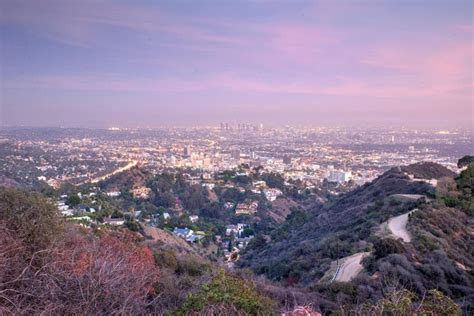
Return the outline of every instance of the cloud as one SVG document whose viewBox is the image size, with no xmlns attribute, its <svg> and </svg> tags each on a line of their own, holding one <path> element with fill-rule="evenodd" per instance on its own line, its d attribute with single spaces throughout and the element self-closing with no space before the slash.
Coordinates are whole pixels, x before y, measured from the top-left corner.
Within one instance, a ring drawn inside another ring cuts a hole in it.
<svg viewBox="0 0 474 316">
<path fill-rule="evenodd" d="M 409 44 L 400 42 L 378 47 L 374 49 L 360 62 L 370 66 L 389 71 L 392 82 L 389 84 L 405 85 L 415 95 L 419 92 L 429 95 L 439 95 L 462 91 L 466 92 L 472 97 L 473 80 L 472 73 L 474 56 L 471 42 L 463 40 L 444 42 L 438 45 L 425 45 Z"/>
<path fill-rule="evenodd" d="M 26 95 L 33 90 L 49 95 L 61 92 L 91 96 L 98 92 L 112 97 L 127 93 L 146 96 L 170 93 L 183 94 L 191 103 L 196 92 L 236 96 L 265 96 L 270 104 L 276 103 L 283 94 L 289 99 L 299 97 L 317 102 L 325 97 L 342 97 L 349 102 L 359 97 L 370 98 L 401 99 L 409 105 L 414 100 L 430 103 L 443 99 L 447 107 L 453 102 L 472 103 L 473 79 L 472 25 L 453 18 L 439 27 L 428 20 L 407 19 L 411 25 L 404 26 L 385 24 L 383 12 L 378 6 L 349 4 L 341 6 L 330 5 L 318 6 L 316 11 L 286 13 L 278 5 L 266 3 L 256 15 L 223 14 L 218 10 L 201 10 L 194 15 L 156 3 L 150 3 L 146 6 L 118 1 L 5 1 L 1 5 L 0 23 L 8 32 L 13 29 L 12 36 L 4 36 L 5 49 L 15 61 L 5 65 L 5 75 L 2 79 L 2 93 L 7 94 L 16 89 Z M 27 41 L 33 37 L 43 53 L 29 56 L 14 41 L 20 39 Z M 354 107 L 364 108 L 364 104 L 354 101 Z M 279 9 L 268 13 L 265 6 Z M 54 61 L 45 52 L 53 51 Z M 423 31 L 417 29 L 418 23 L 423 23 Z"/>
</svg>

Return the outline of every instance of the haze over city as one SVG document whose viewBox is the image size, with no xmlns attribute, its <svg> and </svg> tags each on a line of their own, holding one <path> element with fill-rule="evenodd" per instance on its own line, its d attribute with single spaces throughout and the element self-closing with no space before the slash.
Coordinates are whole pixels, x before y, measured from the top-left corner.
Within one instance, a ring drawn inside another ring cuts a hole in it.
<svg viewBox="0 0 474 316">
<path fill-rule="evenodd" d="M 154 127 L 176 125 L 217 125 L 221 122 L 278 124 L 392 126 L 451 128 L 473 128 L 473 46 L 472 1 L 450 1 L 329 1 L 238 1 L 119 1 L 2 1 L 0 8 L 1 37 L 0 126 L 132 127 Z"/>
</svg>

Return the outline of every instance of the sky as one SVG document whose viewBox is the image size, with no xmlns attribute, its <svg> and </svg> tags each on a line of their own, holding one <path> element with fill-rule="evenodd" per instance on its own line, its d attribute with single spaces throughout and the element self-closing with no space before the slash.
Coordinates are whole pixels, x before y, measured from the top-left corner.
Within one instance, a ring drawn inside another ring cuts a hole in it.
<svg viewBox="0 0 474 316">
<path fill-rule="evenodd" d="M 128 127 L 193 126 L 230 122 L 302 125 L 390 126 L 460 128 L 474 128 L 473 69 L 473 2 L 468 0 L 332 1 L 251 1 L 199 0 L 147 1 L 0 0 L 0 126 Z"/>
</svg>

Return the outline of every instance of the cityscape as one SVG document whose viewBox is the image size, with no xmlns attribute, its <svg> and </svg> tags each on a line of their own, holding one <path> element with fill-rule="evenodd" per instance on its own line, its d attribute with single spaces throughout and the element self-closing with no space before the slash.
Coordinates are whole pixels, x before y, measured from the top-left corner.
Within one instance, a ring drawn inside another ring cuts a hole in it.
<svg viewBox="0 0 474 316">
<path fill-rule="evenodd" d="M 155 173 L 176 169 L 193 169 L 209 174 L 235 169 L 243 163 L 252 167 L 260 166 L 267 172 L 281 173 L 285 180 L 300 180 L 309 186 L 321 184 L 325 180 L 342 184 L 352 182 L 358 186 L 370 181 L 391 167 L 423 161 L 434 161 L 456 171 L 458 157 L 467 154 L 472 147 L 472 130 L 403 130 L 324 128 L 295 128 L 287 126 L 280 128 L 265 128 L 261 125 L 244 124 L 232 127 L 223 123 L 218 127 L 154 129 L 142 130 L 111 128 L 105 130 L 93 129 L 3 129 L 0 134 L 2 145 L 2 173 L 31 185 L 42 181 L 57 189 L 62 183 L 81 184 L 89 182 L 95 183 L 118 171 L 122 171 L 140 164 Z"/>
<path fill-rule="evenodd" d="M 36 315 L 257 316 L 474 316 L 474 1 L 470 0 L 334 0 L 173 0 L 1 0 L 0 5 L 0 315 Z"/>
<path fill-rule="evenodd" d="M 48 187 L 57 190 L 56 204 L 62 215 L 69 220 L 88 226 L 104 225 L 121 226 L 144 224 L 145 230 L 166 229 L 190 243 L 199 251 L 211 251 L 216 258 L 232 267 L 240 253 L 254 236 L 254 232 L 265 231 L 282 222 L 294 208 L 306 209 L 312 203 L 323 204 L 337 195 L 347 192 L 372 181 L 391 168 L 426 161 L 435 162 L 454 172 L 458 171 L 457 158 L 467 154 L 473 147 L 471 130 L 399 130 L 289 127 L 272 128 L 262 125 L 222 123 L 216 127 L 152 129 L 120 129 L 14 128 L 1 130 L 1 180 L 7 185 L 20 184 L 30 188 L 44 190 Z M 179 194 L 169 194 L 163 197 L 154 180 L 159 179 L 165 175 L 180 176 L 191 190 L 197 190 L 208 202 L 182 201 Z M 139 169 L 140 174 L 129 179 L 127 185 L 113 183 L 120 175 Z M 206 207 L 213 207 L 213 226 L 209 226 Z M 233 191 L 238 193 L 239 197 L 231 196 Z M 111 203 L 108 208 L 104 209 L 104 203 Z"/>
</svg>

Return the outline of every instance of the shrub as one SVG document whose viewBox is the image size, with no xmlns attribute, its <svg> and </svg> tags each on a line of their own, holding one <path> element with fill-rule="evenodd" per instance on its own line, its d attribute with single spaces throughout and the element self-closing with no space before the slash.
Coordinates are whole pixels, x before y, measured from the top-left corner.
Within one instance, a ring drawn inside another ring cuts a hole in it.
<svg viewBox="0 0 474 316">
<path fill-rule="evenodd" d="M 197 293 L 189 296 L 183 307 L 177 314 L 180 315 L 186 315 L 193 313 L 207 311 L 214 311 L 208 314 L 242 315 L 242 313 L 248 315 L 269 315 L 274 313 L 273 310 L 274 303 L 272 300 L 258 292 L 254 284 L 243 280 L 237 277 L 229 275 L 221 269 L 212 281 L 202 286 L 201 290 Z"/>
<path fill-rule="evenodd" d="M 187 274 L 191 276 L 198 276 L 202 274 L 203 272 L 207 267 L 203 264 L 195 257 L 191 255 L 186 255 L 178 261 L 178 266 L 176 270 L 177 274 Z"/>
<path fill-rule="evenodd" d="M 165 267 L 173 270 L 174 272 L 178 267 L 178 262 L 176 256 L 176 255 L 173 251 L 165 250 L 163 251 L 158 251 L 154 252 L 155 263 L 159 266 L 161 267 Z"/>
<path fill-rule="evenodd" d="M 39 194 L 20 191 L 13 189 L 0 188 L 0 221 L 3 221 L 15 234 L 18 239 L 22 241 L 33 251 L 37 251 L 48 248 L 52 243 L 60 238 L 63 231 L 63 221 L 59 216 L 56 208 Z"/>
<path fill-rule="evenodd" d="M 377 259 L 385 257 L 388 255 L 392 254 L 396 254 L 403 253 L 405 250 L 403 244 L 399 241 L 394 239 L 388 238 L 384 239 L 381 239 L 377 240 L 374 244 L 374 250 L 375 248 L 374 254 Z"/>
</svg>

